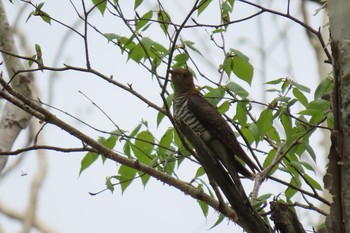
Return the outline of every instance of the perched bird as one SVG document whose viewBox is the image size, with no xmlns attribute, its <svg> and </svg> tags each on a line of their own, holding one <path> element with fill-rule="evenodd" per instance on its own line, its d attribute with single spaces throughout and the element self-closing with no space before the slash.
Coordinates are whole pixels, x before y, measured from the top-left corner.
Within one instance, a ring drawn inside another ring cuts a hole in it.
<svg viewBox="0 0 350 233">
<path fill-rule="evenodd" d="M 253 179 L 254 175 L 238 160 L 238 158 L 248 165 L 252 172 L 259 171 L 257 167 L 250 159 L 241 147 L 234 134 L 232 129 L 216 108 L 209 103 L 199 92 L 195 87 L 192 73 L 187 69 L 181 68 L 177 68 L 173 70 L 169 70 L 174 87 L 173 109 L 175 121 L 184 123 L 196 133 L 205 143 L 211 150 L 229 173 L 232 172 L 239 173 L 248 178 Z M 187 139 L 191 142 L 191 136 L 182 132 Z"/>
</svg>

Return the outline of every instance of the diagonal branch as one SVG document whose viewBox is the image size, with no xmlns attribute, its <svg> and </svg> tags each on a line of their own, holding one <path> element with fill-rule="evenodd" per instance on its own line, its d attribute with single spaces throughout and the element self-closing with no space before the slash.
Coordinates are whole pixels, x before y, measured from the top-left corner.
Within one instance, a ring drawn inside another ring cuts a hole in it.
<svg viewBox="0 0 350 233">
<path fill-rule="evenodd" d="M 93 148 L 99 153 L 112 160 L 150 175 L 158 180 L 176 188 L 195 199 L 201 200 L 206 203 L 214 209 L 220 212 L 227 217 L 232 218 L 235 216 L 235 212 L 227 205 L 220 203 L 213 198 L 187 183 L 171 176 L 154 168 L 144 164 L 136 160 L 130 159 L 117 153 L 96 141 L 87 135 L 68 124 L 50 112 L 23 95 L 11 88 L 4 80 L 0 78 L 0 84 L 3 88 L 0 92 L 0 96 L 39 119 L 56 126 L 60 128 L 78 139 L 79 139 L 92 148 Z"/>
</svg>

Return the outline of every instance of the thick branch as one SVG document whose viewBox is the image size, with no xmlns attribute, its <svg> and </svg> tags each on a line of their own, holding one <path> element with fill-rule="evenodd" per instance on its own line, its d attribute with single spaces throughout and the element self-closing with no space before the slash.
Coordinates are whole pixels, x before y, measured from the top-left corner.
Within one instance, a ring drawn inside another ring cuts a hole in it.
<svg viewBox="0 0 350 233">
<path fill-rule="evenodd" d="M 167 174 L 147 165 L 140 163 L 139 161 L 130 159 L 117 153 L 103 145 L 60 119 L 28 98 L 14 90 L 2 79 L 0 79 L 0 83 L 4 88 L 5 90 L 0 91 L 0 96 L 6 99 L 37 118 L 48 123 L 55 125 L 75 137 L 79 139 L 92 148 L 93 148 L 99 153 L 110 159 L 119 163 L 133 168 L 143 172 L 169 185 L 174 187 L 196 199 L 200 200 L 206 203 L 214 209 L 220 212 L 230 218 L 235 219 L 236 214 L 230 207 L 218 201 L 187 183 L 177 179 Z"/>
</svg>

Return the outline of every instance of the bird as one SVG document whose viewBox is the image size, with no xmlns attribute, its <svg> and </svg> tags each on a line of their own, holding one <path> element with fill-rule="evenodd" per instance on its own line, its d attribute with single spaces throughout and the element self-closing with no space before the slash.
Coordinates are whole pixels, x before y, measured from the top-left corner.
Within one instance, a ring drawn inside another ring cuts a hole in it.
<svg viewBox="0 0 350 233">
<path fill-rule="evenodd" d="M 191 71 L 185 68 L 176 68 L 169 71 L 174 88 L 173 109 L 173 113 L 175 122 L 180 122 L 184 123 L 201 138 L 207 147 L 213 152 L 216 157 L 222 164 L 228 172 L 237 172 L 246 177 L 253 180 L 256 173 L 259 169 L 255 164 L 248 156 L 242 148 L 236 138 L 232 129 L 228 123 L 212 104 L 196 89 Z M 193 134 L 190 135 L 185 132 L 181 132 L 190 143 Z M 239 160 L 243 161 L 249 167 L 251 171 L 248 170 Z"/>
</svg>

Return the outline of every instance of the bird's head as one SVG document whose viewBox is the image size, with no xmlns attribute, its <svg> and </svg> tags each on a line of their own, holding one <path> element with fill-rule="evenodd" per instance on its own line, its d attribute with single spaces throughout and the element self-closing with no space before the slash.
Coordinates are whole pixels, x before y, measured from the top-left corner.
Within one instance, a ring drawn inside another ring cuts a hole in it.
<svg viewBox="0 0 350 233">
<path fill-rule="evenodd" d="M 174 86 L 175 94 L 180 94 L 197 92 L 193 81 L 193 76 L 191 72 L 187 69 L 183 68 L 177 68 L 173 70 L 169 70 L 172 76 L 171 77 L 172 81 Z"/>
</svg>

